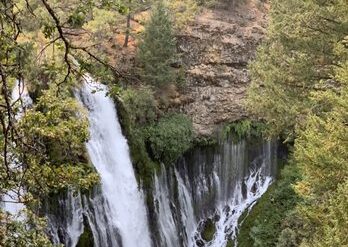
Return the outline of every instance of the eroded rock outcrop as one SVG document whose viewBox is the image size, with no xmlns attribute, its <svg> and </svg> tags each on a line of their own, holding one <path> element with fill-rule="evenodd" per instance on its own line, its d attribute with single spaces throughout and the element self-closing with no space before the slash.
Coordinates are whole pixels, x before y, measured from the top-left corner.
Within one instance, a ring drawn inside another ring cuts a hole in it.
<svg viewBox="0 0 348 247">
<path fill-rule="evenodd" d="M 173 108 L 189 115 L 193 121 L 195 132 L 201 136 L 210 136 L 220 123 L 231 122 L 246 117 L 247 113 L 244 106 L 246 91 L 250 81 L 248 73 L 248 63 L 254 58 L 256 49 L 264 37 L 266 29 L 269 4 L 264 0 L 216 0 L 215 6 L 203 9 L 186 29 L 177 35 L 178 49 L 185 72 L 187 85 L 183 92 L 174 86 L 174 89 L 166 90 L 162 94 L 168 93 L 168 104 L 158 103 L 160 108 Z M 113 49 L 106 49 L 109 53 L 108 57 L 112 60 L 116 59 L 115 64 L 117 68 L 125 74 L 134 70 L 136 48 L 138 43 L 136 39 L 137 35 L 132 35 L 128 47 L 123 47 L 123 34 L 118 34 L 112 39 Z M 143 29 L 140 19 L 145 19 L 148 14 L 148 10 L 137 15 L 132 23 L 132 33 L 137 33 Z M 179 68 L 179 62 L 174 67 Z"/>
<path fill-rule="evenodd" d="M 248 63 L 254 57 L 257 46 L 261 41 L 264 35 L 267 21 L 266 14 L 268 9 L 268 5 L 258 0 L 246 0 L 242 3 L 238 4 L 229 3 L 221 4 L 210 9 L 205 9 L 199 14 L 194 22 L 178 36 L 178 45 L 179 49 L 182 54 L 182 60 L 185 65 L 186 71 L 186 76 L 188 85 L 185 91 L 185 97 L 190 99 L 186 104 L 182 106 L 182 111 L 191 116 L 194 124 L 195 131 L 200 135 L 208 135 L 212 134 L 217 125 L 223 122 L 228 122 L 237 120 L 246 116 L 246 112 L 243 104 L 246 94 L 246 90 L 250 81 L 247 69 Z"/>
</svg>

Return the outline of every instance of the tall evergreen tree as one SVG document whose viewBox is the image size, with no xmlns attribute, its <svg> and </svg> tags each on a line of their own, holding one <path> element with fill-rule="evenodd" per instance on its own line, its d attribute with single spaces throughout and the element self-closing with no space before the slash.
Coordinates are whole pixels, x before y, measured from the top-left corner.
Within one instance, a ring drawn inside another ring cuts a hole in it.
<svg viewBox="0 0 348 247">
<path fill-rule="evenodd" d="M 166 7 L 163 1 L 159 1 L 156 6 L 155 6 L 150 19 L 146 26 L 142 41 L 139 46 L 138 55 L 138 59 L 141 69 L 141 76 L 144 81 L 149 84 L 161 87 L 173 82 L 174 78 L 174 73 L 171 64 L 175 58 L 176 50 L 176 43 L 173 32 L 173 23 Z"/>
<path fill-rule="evenodd" d="M 274 0 L 272 4 L 270 24 L 268 30 L 268 36 L 264 44 L 260 47 L 256 61 L 251 66 L 253 81 L 249 94 L 250 110 L 254 113 L 261 116 L 273 126 L 272 131 L 276 134 L 284 130 L 292 134 L 295 125 L 303 121 L 314 106 L 310 99 L 313 92 L 325 91 L 336 85 L 333 78 L 334 70 L 342 58 L 337 53 L 337 47 L 345 38 L 348 32 L 347 18 L 348 14 L 348 4 L 346 0 L 323 1 L 315 0 L 304 1 L 300 0 Z M 318 107 L 313 110 L 320 110 Z"/>
<path fill-rule="evenodd" d="M 272 127 L 273 135 L 285 130 L 287 135 L 294 139 L 294 146 L 293 159 L 300 169 L 302 180 L 296 184 L 295 189 L 298 195 L 303 199 L 303 203 L 297 205 L 295 213 L 283 220 L 283 225 L 288 227 L 281 232 L 278 246 L 295 246 L 290 244 L 294 240 L 302 247 L 315 247 L 348 246 L 347 229 L 348 213 L 347 209 L 348 153 L 348 33 L 348 2 L 344 0 L 325 1 L 321 0 L 273 0 L 268 38 L 259 50 L 256 61 L 252 64 L 251 69 L 253 80 L 249 95 L 249 105 L 252 112 L 266 120 Z"/>
</svg>

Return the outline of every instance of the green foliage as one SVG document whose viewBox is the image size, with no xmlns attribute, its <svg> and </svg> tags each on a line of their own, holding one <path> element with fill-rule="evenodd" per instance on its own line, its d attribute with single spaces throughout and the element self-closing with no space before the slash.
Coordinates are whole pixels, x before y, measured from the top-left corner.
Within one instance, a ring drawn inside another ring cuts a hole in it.
<svg viewBox="0 0 348 247">
<path fill-rule="evenodd" d="M 169 1 L 168 3 L 168 7 L 173 14 L 174 18 L 174 22 L 176 29 L 184 28 L 187 23 L 191 21 L 192 21 L 199 9 L 198 4 L 196 0 L 176 0 L 174 1 Z"/>
<path fill-rule="evenodd" d="M 289 228 L 285 228 L 281 233 L 279 237 L 277 247 L 294 247 L 298 246 L 297 237 L 297 233 L 293 231 L 293 230 Z"/>
<path fill-rule="evenodd" d="M 297 167 L 293 165 L 287 165 L 282 170 L 280 179 L 274 183 L 253 208 L 242 224 L 238 237 L 238 246 L 243 247 L 268 247 L 277 246 L 278 238 L 282 230 L 283 221 L 286 217 L 295 207 L 300 200 L 298 196 L 295 192 L 293 186 L 294 183 L 299 180 L 299 172 Z"/>
<path fill-rule="evenodd" d="M 203 229 L 201 234 L 203 239 L 208 242 L 212 240 L 213 240 L 214 236 L 216 232 L 216 228 L 214 223 L 212 219 L 207 219 L 205 223 L 204 224 Z"/>
<path fill-rule="evenodd" d="M 327 205 L 328 212 L 326 215 L 324 223 L 321 227 L 323 228 L 323 235 L 317 235 L 315 241 L 315 242 L 307 244 L 310 246 L 326 247 L 333 246 L 342 246 L 347 245 L 348 241 L 347 239 L 348 233 L 348 218 L 347 214 L 348 202 L 348 180 L 338 186 L 337 191 L 330 195 Z"/>
<path fill-rule="evenodd" d="M 285 133 L 286 137 L 293 138 L 294 127 L 305 119 L 309 111 L 314 107 L 310 99 L 312 92 L 325 90 L 333 86 L 331 79 L 338 60 L 342 59 L 336 50 L 340 42 L 344 40 L 347 33 L 347 4 L 345 0 L 325 1 L 277 0 L 272 2 L 268 35 L 263 45 L 259 48 L 257 58 L 250 67 L 253 82 L 248 97 L 250 111 L 264 118 L 273 127 L 269 129 L 275 134 Z"/>
<path fill-rule="evenodd" d="M 69 25 L 75 28 L 77 28 L 82 27 L 86 20 L 87 9 L 82 8 L 80 7 L 81 8 L 76 8 L 73 13 L 69 16 L 68 21 L 67 21 Z"/>
<path fill-rule="evenodd" d="M 67 97 L 60 98 L 56 96 L 55 90 L 51 89 L 44 92 L 33 109 L 29 110 L 25 116 L 19 122 L 18 130 L 23 137 L 24 143 L 19 147 L 20 161 L 27 165 L 28 169 L 24 175 L 26 179 L 25 184 L 34 195 L 38 195 L 58 190 L 72 185 L 87 188 L 97 181 L 97 176 L 92 169 L 87 163 L 85 156 L 85 143 L 88 139 L 88 123 L 85 115 L 77 116 L 78 112 L 83 113 L 82 109 L 74 99 Z"/>
<path fill-rule="evenodd" d="M 0 95 L 0 144 L 1 148 L 0 157 L 0 201 L 4 193 L 10 191 L 18 194 L 18 198 L 11 198 L 16 202 L 24 202 L 27 210 L 23 213 L 24 219 L 20 221 L 14 217 L 4 214 L 0 209 L 0 246 L 12 247 L 37 246 L 51 246 L 45 234 L 45 225 L 43 219 L 37 218 L 37 213 L 42 197 L 72 187 L 79 189 L 89 188 L 98 181 L 98 176 L 89 164 L 85 154 L 85 143 L 88 138 L 88 126 L 86 118 L 76 101 L 72 97 L 72 89 L 79 78 L 71 55 L 75 56 L 80 51 L 77 47 L 75 35 L 82 30 L 75 30 L 93 20 L 93 9 L 98 5 L 98 9 L 115 10 L 122 9 L 122 1 L 110 0 L 83 1 L 77 0 L 8 0 L 0 2 L 0 16 L 1 24 L 0 47 L 1 86 Z M 21 102 L 12 103 L 11 92 L 16 80 L 24 81 L 33 100 L 33 105 L 26 111 L 21 110 L 22 119 L 17 115 L 20 109 Z M 90 45 L 82 44 L 83 48 Z"/>
<path fill-rule="evenodd" d="M 176 161 L 179 157 L 181 155 L 190 148 L 193 140 L 193 134 L 192 123 L 185 115 L 179 114 L 176 114 L 168 116 L 162 118 L 155 124 L 145 129 L 145 141 L 148 145 L 155 159 L 164 162 L 165 164 L 169 164 Z"/>
<path fill-rule="evenodd" d="M 308 202 L 299 208 L 299 212 L 308 227 L 304 230 L 308 233 L 311 233 L 311 236 L 304 246 L 334 246 L 339 243 L 343 246 L 348 244 L 346 220 L 348 216 L 348 211 L 344 208 L 348 205 L 343 202 L 347 196 L 347 192 L 341 189 L 347 186 L 348 176 L 348 129 L 347 125 L 348 115 L 348 78 L 347 76 L 348 62 L 342 68 L 345 72 L 340 69 L 337 75 L 341 78 L 342 88 L 339 95 L 334 91 L 328 91 L 314 95 L 315 101 L 322 101 L 333 105 L 329 111 L 322 111 L 320 115 L 315 115 L 311 114 L 304 128 L 299 131 L 299 137 L 295 143 L 295 149 L 294 156 L 301 169 L 303 176 L 303 180 L 296 185 L 296 190 Z M 330 230 L 335 226 L 333 231 Z"/>
<path fill-rule="evenodd" d="M 171 68 L 171 63 L 173 63 L 176 55 L 176 43 L 173 32 L 173 23 L 166 7 L 163 1 L 159 1 L 152 12 L 151 19 L 148 21 L 141 43 L 139 44 L 137 58 L 140 65 L 140 73 L 143 80 L 149 84 L 158 87 L 162 87 L 174 82 L 175 78 L 173 68 Z"/>
<path fill-rule="evenodd" d="M 129 88 L 125 90 L 121 91 L 120 96 L 123 101 L 128 112 L 129 112 L 131 124 L 135 126 L 144 126 L 144 124 L 153 124 L 157 117 L 156 110 L 157 112 L 155 99 L 151 88 L 147 87 L 142 87 L 135 89 Z"/>
<path fill-rule="evenodd" d="M 243 138 L 254 137 L 260 137 L 265 131 L 267 127 L 263 122 L 259 122 L 250 120 L 249 119 L 245 119 L 243 120 L 237 121 L 226 125 L 222 131 L 222 138 L 225 138 L 231 134 L 238 140 Z"/>
<path fill-rule="evenodd" d="M 101 9 L 97 7 L 96 7 L 92 10 L 93 14 L 93 19 L 88 22 L 84 24 L 83 28 L 93 33 L 93 38 L 97 40 L 100 40 L 107 39 L 111 38 L 113 34 L 112 29 L 114 26 L 115 21 L 117 16 L 117 12 L 108 10 L 106 9 Z"/>
<path fill-rule="evenodd" d="M 252 112 L 265 119 L 267 123 L 271 125 L 270 132 L 278 134 L 284 131 L 288 139 L 294 139 L 295 146 L 293 155 L 293 159 L 300 171 L 302 178 L 295 186 L 295 191 L 303 202 L 298 203 L 292 214 L 282 220 L 283 230 L 278 236 L 278 246 L 300 246 L 304 247 L 331 246 L 348 246 L 346 225 L 348 214 L 346 199 L 347 192 L 341 188 L 346 188 L 348 176 L 348 123 L 348 48 L 347 44 L 348 22 L 348 4 L 346 0 L 323 1 L 277 0 L 272 2 L 271 20 L 269 30 L 268 38 L 259 50 L 257 58 L 251 67 L 253 80 L 249 95 L 249 107 Z M 258 227 L 253 230 L 255 241 L 266 232 L 262 232 L 263 228 Z M 264 239 L 260 238 L 257 243 L 261 243 Z M 269 244 L 275 244 L 273 239 Z"/>
<path fill-rule="evenodd" d="M 21 220 L 14 218 L 6 213 L 4 213 L 0 208 L 0 246 L 5 247 L 49 247 L 53 246 L 49 240 L 44 232 L 46 228 L 46 223 L 44 219 L 40 218 L 29 212 L 26 215 L 26 220 Z"/>
</svg>

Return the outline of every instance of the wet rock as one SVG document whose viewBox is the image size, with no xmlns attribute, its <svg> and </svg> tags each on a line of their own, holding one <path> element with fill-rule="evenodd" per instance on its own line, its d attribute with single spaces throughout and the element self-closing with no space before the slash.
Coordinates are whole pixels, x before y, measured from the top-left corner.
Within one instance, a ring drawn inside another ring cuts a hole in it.
<svg viewBox="0 0 348 247">
<path fill-rule="evenodd" d="M 217 214 L 216 213 L 213 217 L 213 221 L 216 222 L 218 222 L 220 220 L 221 216 Z"/>
<path fill-rule="evenodd" d="M 196 245 L 199 247 L 204 247 L 205 246 L 205 242 L 203 240 L 199 239 L 197 240 L 196 241 Z"/>
</svg>

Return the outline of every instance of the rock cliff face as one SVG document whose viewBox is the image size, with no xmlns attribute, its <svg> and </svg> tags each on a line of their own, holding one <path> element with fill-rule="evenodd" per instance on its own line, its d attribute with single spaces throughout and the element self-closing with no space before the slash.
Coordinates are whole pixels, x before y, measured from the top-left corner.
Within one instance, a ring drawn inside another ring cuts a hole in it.
<svg viewBox="0 0 348 247">
<path fill-rule="evenodd" d="M 205 9 L 199 14 L 194 22 L 178 36 L 178 44 L 186 70 L 186 75 L 188 86 L 184 94 L 187 99 L 186 104 L 181 107 L 183 111 L 192 117 L 195 130 L 199 135 L 208 135 L 212 134 L 217 125 L 223 122 L 230 122 L 243 118 L 247 114 L 243 105 L 243 101 L 246 95 L 246 90 L 250 81 L 247 68 L 250 60 L 254 57 L 257 46 L 261 41 L 265 33 L 265 29 L 267 22 L 267 18 L 268 5 L 258 0 L 245 0 L 238 4 L 233 2 L 221 4 L 210 9 Z"/>
<path fill-rule="evenodd" d="M 267 0 L 215 0 L 215 6 L 203 9 L 189 25 L 177 36 L 178 48 L 186 74 L 187 87 L 184 91 L 179 93 L 176 88 L 169 90 L 170 106 L 187 114 L 192 118 L 195 131 L 200 136 L 210 136 L 220 123 L 231 122 L 247 116 L 243 101 L 246 95 L 246 90 L 250 81 L 248 73 L 248 63 L 253 59 L 257 47 L 263 39 L 266 29 L 269 5 Z M 115 63 L 115 67 L 127 74 L 134 69 L 135 54 L 138 42 L 135 38 L 140 31 L 144 28 L 141 23 L 149 17 L 147 10 L 136 15 L 133 20 L 130 41 L 127 48 L 123 47 L 124 36 L 122 32 L 116 35 L 102 50 L 107 53 L 108 58 Z"/>
</svg>

